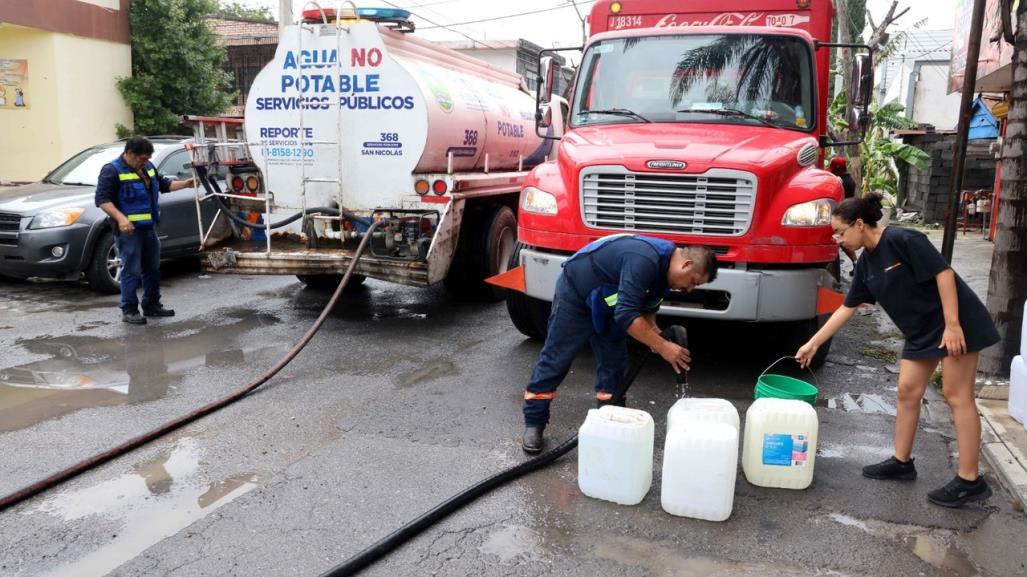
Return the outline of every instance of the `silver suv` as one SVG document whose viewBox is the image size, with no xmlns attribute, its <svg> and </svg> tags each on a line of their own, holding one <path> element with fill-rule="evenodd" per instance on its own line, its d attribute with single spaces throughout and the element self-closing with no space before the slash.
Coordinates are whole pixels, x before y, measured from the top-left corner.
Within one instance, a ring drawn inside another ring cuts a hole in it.
<svg viewBox="0 0 1027 577">
<path fill-rule="evenodd" d="M 0 275 L 18 278 L 38 277 L 76 280 L 84 276 L 94 290 L 107 293 L 119 292 L 120 261 L 107 216 L 94 205 L 95 188 L 101 167 L 119 156 L 124 150 L 124 140 L 90 148 L 72 157 L 50 173 L 40 182 L 0 191 Z M 159 232 L 162 260 L 198 254 L 200 241 L 194 188 L 188 188 L 160 195 L 161 221 Z M 163 175 L 178 179 L 191 178 L 190 157 L 184 146 L 190 139 L 186 137 L 152 137 L 154 152 L 151 161 Z M 210 202 L 203 202 L 204 219 L 209 223 L 217 210 Z"/>
</svg>

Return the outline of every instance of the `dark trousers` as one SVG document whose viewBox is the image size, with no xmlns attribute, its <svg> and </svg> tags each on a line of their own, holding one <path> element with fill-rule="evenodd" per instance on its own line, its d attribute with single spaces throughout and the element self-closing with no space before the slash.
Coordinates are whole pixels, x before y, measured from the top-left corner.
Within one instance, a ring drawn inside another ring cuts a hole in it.
<svg viewBox="0 0 1027 577">
<path fill-rule="evenodd" d="M 586 342 L 590 343 L 596 358 L 597 368 L 595 387 L 597 393 L 615 393 L 623 378 L 627 360 L 626 338 L 609 339 L 596 333 L 593 326 L 591 312 L 583 301 L 569 285 L 562 274 L 558 281 L 548 325 L 548 333 L 526 391 L 534 394 L 554 392 L 566 376 L 574 359 Z M 525 400 L 523 409 L 526 426 L 540 426 L 548 423 L 550 400 L 532 399 Z"/>
<path fill-rule="evenodd" d="M 143 290 L 142 306 L 144 311 L 157 307 L 161 302 L 160 285 L 160 241 L 154 228 L 137 229 L 131 235 L 121 234 L 115 237 L 122 265 L 120 281 L 121 291 L 121 308 L 124 313 L 138 311 L 140 303 L 136 294 L 141 283 Z"/>
</svg>

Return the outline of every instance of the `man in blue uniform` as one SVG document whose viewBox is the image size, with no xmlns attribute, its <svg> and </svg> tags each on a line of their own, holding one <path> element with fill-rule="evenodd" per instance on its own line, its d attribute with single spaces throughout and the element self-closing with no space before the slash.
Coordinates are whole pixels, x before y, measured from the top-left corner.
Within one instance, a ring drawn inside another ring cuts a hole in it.
<svg viewBox="0 0 1027 577">
<path fill-rule="evenodd" d="M 159 194 L 194 186 L 193 179 L 178 181 L 160 175 L 149 161 L 154 151 L 152 143 L 143 136 L 135 136 L 126 141 L 124 153 L 101 169 L 95 195 L 95 205 L 102 209 L 113 222 L 116 242 L 122 264 L 120 280 L 123 321 L 132 324 L 145 324 L 147 319 L 140 315 L 137 291 L 141 283 L 143 288 L 142 312 L 144 316 L 169 317 L 174 315 L 174 311 L 161 305 L 159 264 L 160 260 L 160 244 L 156 228 L 159 223 Z"/>
<path fill-rule="evenodd" d="M 558 280 L 548 323 L 548 333 L 524 396 L 525 430 L 521 446 L 528 454 L 542 451 L 544 429 L 549 419 L 549 406 L 559 385 L 565 377 L 576 355 L 586 342 L 591 344 L 597 361 L 596 396 L 598 404 L 623 404 L 623 398 L 614 398 L 622 381 L 627 361 L 627 335 L 632 337 L 658 354 L 678 372 L 689 369 L 689 350 L 661 337 L 655 321 L 656 311 L 668 290 L 692 291 L 698 285 L 714 281 L 717 274 L 717 262 L 714 254 L 705 247 L 677 247 L 669 241 L 640 235 L 613 235 L 593 242 L 568 259 Z"/>
</svg>

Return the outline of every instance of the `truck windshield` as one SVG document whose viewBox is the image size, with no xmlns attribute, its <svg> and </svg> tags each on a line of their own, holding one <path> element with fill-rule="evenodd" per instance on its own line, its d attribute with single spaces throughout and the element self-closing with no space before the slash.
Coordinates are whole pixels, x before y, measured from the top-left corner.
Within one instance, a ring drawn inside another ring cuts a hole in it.
<svg viewBox="0 0 1027 577">
<path fill-rule="evenodd" d="M 691 122 L 765 125 L 807 131 L 814 128 L 814 88 L 811 50 L 801 38 L 782 35 L 725 34 L 721 35 L 669 35 L 634 37 L 603 40 L 590 46 L 583 58 L 572 104 L 571 126 L 613 123 L 665 122 Z"/>
</svg>

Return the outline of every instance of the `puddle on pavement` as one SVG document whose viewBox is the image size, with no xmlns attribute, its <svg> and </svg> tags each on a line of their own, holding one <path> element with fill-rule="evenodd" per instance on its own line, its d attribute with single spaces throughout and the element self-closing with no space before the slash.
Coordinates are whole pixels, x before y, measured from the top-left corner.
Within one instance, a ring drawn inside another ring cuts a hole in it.
<svg viewBox="0 0 1027 577">
<path fill-rule="evenodd" d="M 647 570 L 655 575 L 670 577 L 711 577 L 728 574 L 732 577 L 807 577 L 824 574 L 821 570 L 794 566 L 758 563 L 750 563 L 699 556 L 690 556 L 670 547 L 639 539 L 620 536 L 603 538 L 594 544 L 593 553 L 596 557 L 630 567 L 637 567 Z"/>
<path fill-rule="evenodd" d="M 86 488 L 62 493 L 45 501 L 35 509 L 24 514 L 47 513 L 67 522 L 89 523 L 89 518 L 94 516 L 121 525 L 109 543 L 77 559 L 61 560 L 65 563 L 47 573 L 46 577 L 100 577 L 137 556 L 151 546 L 176 533 L 225 504 L 257 487 L 265 479 L 257 473 L 243 473 L 213 482 L 205 481 L 199 470 L 202 451 L 194 439 L 184 437 L 170 451 L 134 466 L 134 472 Z"/>
<path fill-rule="evenodd" d="M 251 364 L 262 367 L 268 363 L 268 349 L 255 342 L 233 347 L 235 341 L 244 342 L 246 333 L 258 328 L 279 322 L 276 317 L 251 311 L 234 310 L 220 316 L 218 323 L 212 324 L 199 320 L 155 326 L 140 334 L 116 338 L 103 338 L 80 335 L 19 340 L 15 343 L 30 352 L 47 356 L 51 358 L 0 369 L 0 432 L 18 430 L 86 408 L 147 402 L 162 398 L 193 368 L 203 366 L 223 368 Z"/>
<path fill-rule="evenodd" d="M 857 528 L 871 535 L 900 541 L 922 560 L 938 570 L 946 577 L 977 577 L 982 575 L 967 555 L 952 544 L 953 532 L 944 530 L 928 530 L 922 527 L 889 523 L 877 520 L 862 520 L 838 513 L 833 513 L 828 516 L 832 521 L 847 526 Z"/>
<path fill-rule="evenodd" d="M 482 553 L 497 557 L 502 564 L 507 564 L 524 559 L 539 559 L 538 551 L 543 539 L 537 532 L 530 528 L 518 525 L 503 525 L 498 529 L 491 532 L 479 548 Z"/>
<path fill-rule="evenodd" d="M 396 388 L 407 388 L 445 376 L 455 375 L 459 373 L 458 368 L 451 361 L 442 359 L 437 359 L 432 361 L 425 363 L 419 368 L 398 377 L 396 383 Z"/>
</svg>

